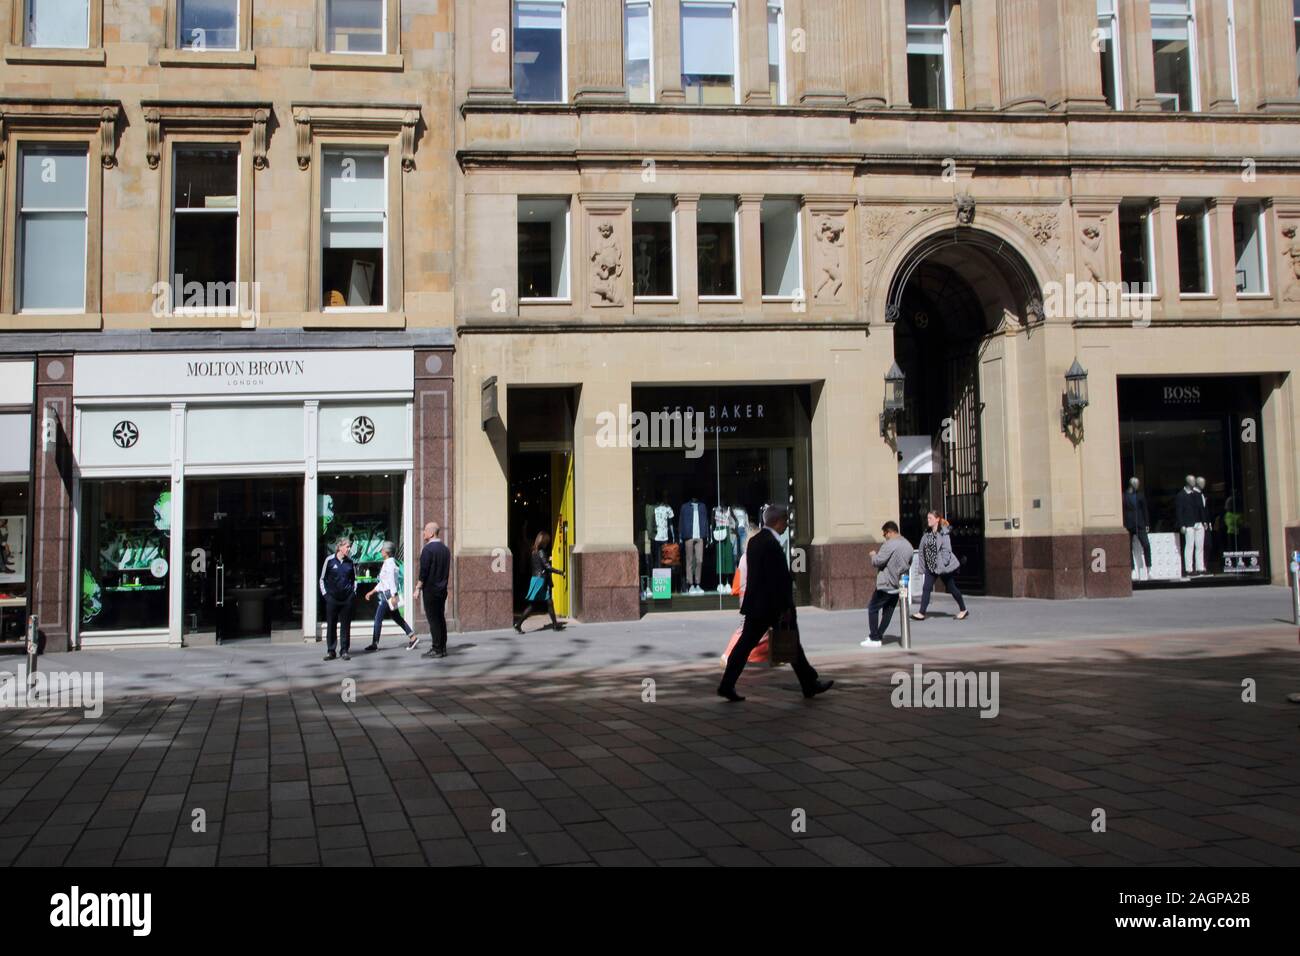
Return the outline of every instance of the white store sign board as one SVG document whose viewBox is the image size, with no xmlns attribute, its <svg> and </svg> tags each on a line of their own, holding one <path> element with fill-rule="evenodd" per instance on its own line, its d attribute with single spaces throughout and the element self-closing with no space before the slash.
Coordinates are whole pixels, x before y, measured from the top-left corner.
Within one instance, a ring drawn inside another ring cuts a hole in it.
<svg viewBox="0 0 1300 956">
<path fill-rule="evenodd" d="M 171 413 L 169 408 L 94 408 L 81 411 L 77 431 L 78 452 L 77 460 L 80 467 L 105 467 L 168 466 L 171 460 Z"/>
<path fill-rule="evenodd" d="M 412 457 L 412 453 L 406 405 L 377 405 L 363 404 L 327 405 L 322 403 L 318 413 L 319 445 L 318 457 L 320 462 L 383 461 L 404 460 Z"/>
<path fill-rule="evenodd" d="M 30 361 L 1 361 L 0 366 L 0 405 L 9 406 L 15 405 L 29 406 L 33 403 L 34 387 L 34 364 Z"/>
<path fill-rule="evenodd" d="M 305 455 L 304 410 L 302 405 L 289 406 L 252 404 L 240 406 L 217 406 L 201 405 L 189 407 L 185 410 L 186 431 L 185 452 L 187 464 L 204 465 L 225 465 L 294 463 L 302 461 Z"/>
<path fill-rule="evenodd" d="M 31 414 L 27 412 L 0 414 L 0 474 L 26 474 L 30 471 L 32 447 Z"/>
</svg>

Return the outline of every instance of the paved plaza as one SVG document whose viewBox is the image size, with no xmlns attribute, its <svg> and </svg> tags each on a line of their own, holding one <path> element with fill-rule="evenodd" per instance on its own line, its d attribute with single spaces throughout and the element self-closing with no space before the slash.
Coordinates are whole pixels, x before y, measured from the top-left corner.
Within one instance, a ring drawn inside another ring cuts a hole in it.
<svg viewBox="0 0 1300 956">
<path fill-rule="evenodd" d="M 914 649 L 861 650 L 864 613 L 805 611 L 800 618 L 809 655 L 835 689 L 805 702 L 789 669 L 750 665 L 740 683 L 747 702 L 731 705 L 713 696 L 720 652 L 737 618 L 727 613 L 655 616 L 633 624 L 573 626 L 562 632 L 453 634 L 447 660 L 426 661 L 392 641 L 377 654 L 325 664 L 319 646 L 257 643 L 178 651 L 103 651 L 43 657 L 42 670 L 103 671 L 106 703 L 98 720 L 70 710 L 0 709 L 0 865 L 515 864 L 1300 865 L 1300 708 L 1285 699 L 1300 688 L 1300 649 L 1282 588 L 1140 593 L 1130 601 L 1041 602 L 974 599 L 969 622 L 938 616 L 916 627 Z M 921 670 L 997 673 L 997 716 L 985 719 L 976 707 L 898 707 L 893 674 Z M 15 669 L 23 659 L 0 656 L 0 671 Z"/>
</svg>

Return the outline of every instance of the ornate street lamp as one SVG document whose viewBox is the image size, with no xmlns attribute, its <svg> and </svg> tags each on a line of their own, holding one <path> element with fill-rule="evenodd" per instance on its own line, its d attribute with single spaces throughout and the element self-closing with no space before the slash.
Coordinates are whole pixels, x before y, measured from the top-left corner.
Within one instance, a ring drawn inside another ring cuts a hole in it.
<svg viewBox="0 0 1300 956">
<path fill-rule="evenodd" d="M 1062 430 L 1068 435 L 1073 427 L 1081 426 L 1083 409 L 1089 405 L 1087 377 L 1088 373 L 1080 364 L 1076 358 L 1065 375 L 1066 387 L 1062 400 Z"/>
<path fill-rule="evenodd" d="M 888 437 L 892 430 L 896 432 L 897 424 L 905 405 L 905 375 L 895 361 L 886 374 L 883 407 L 880 417 L 880 437 Z"/>
</svg>

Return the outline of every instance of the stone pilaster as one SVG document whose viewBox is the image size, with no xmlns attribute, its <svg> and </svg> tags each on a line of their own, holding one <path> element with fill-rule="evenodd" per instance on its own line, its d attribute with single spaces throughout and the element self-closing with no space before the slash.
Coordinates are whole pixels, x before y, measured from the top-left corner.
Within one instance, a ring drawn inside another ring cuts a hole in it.
<svg viewBox="0 0 1300 956">
<path fill-rule="evenodd" d="M 746 104 L 763 105 L 772 103 L 768 75 L 768 36 L 766 0 L 740 0 L 740 57 L 741 63 L 739 79 L 742 83 L 741 101 Z M 788 27 L 783 42 L 788 44 Z M 787 52 L 787 74 L 789 57 Z M 787 88 L 790 80 L 787 75 Z"/>
<path fill-rule="evenodd" d="M 1292 3 L 1288 0 L 1258 0 L 1256 13 L 1258 28 L 1257 48 L 1260 76 L 1260 94 L 1259 110 L 1267 112 L 1300 112 L 1300 96 L 1297 89 L 1296 63 Z M 1239 68 L 1244 59 L 1238 56 Z"/>
<path fill-rule="evenodd" d="M 1000 0 L 998 8 L 998 25 L 1001 95 L 1003 110 L 1027 110 L 1046 109 L 1041 58 L 1042 37 L 1039 27 L 1039 8 L 1041 0 Z"/>
<path fill-rule="evenodd" d="M 885 67 L 885 6 L 878 0 L 843 0 L 844 22 L 845 82 L 847 99 L 851 105 L 871 109 L 884 107 L 887 101 Z"/>
<path fill-rule="evenodd" d="M 1201 97 L 1202 108 L 1210 112 L 1237 112 L 1238 106 L 1233 96 L 1233 83 L 1230 44 L 1234 41 L 1229 31 L 1227 3 L 1209 3 L 1198 8 L 1197 28 L 1198 42 L 1204 52 L 1200 75 L 1204 78 L 1204 88 Z"/>
<path fill-rule="evenodd" d="M 75 468 L 73 453 L 73 383 L 74 361 L 72 355 L 42 355 L 37 359 L 33 435 L 36 445 L 34 484 L 34 511 L 33 548 L 29 558 L 30 610 L 38 619 L 38 631 L 45 652 L 62 652 L 70 649 L 72 616 L 78 610 L 70 605 L 72 554 L 72 492 Z"/>
<path fill-rule="evenodd" d="M 682 82 L 680 7 L 678 2 L 662 0 L 652 5 L 654 70 L 654 81 L 656 88 L 656 102 L 684 102 L 685 97 Z"/>
<path fill-rule="evenodd" d="M 584 0 L 580 3 L 568 5 L 570 41 L 569 46 L 574 64 L 574 103 L 597 101 L 610 102 L 626 101 L 627 97 L 623 74 L 623 0 Z"/>
<path fill-rule="evenodd" d="M 469 44 L 468 55 L 470 79 L 466 98 L 477 101 L 509 100 L 513 98 L 512 34 L 512 0 L 476 0 L 469 7 Z"/>
<path fill-rule="evenodd" d="M 1162 196 L 1153 202 L 1152 214 L 1155 218 L 1154 226 L 1156 251 L 1153 271 L 1157 284 L 1157 297 L 1162 300 L 1166 309 L 1176 309 L 1180 294 L 1177 239 L 1177 213 L 1178 197 Z"/>
<path fill-rule="evenodd" d="M 413 432 L 414 484 L 412 491 L 413 514 L 407 520 L 408 557 L 414 560 L 422 543 L 422 529 L 427 522 L 436 522 L 442 529 L 442 540 L 455 555 L 457 530 L 454 526 L 454 436 L 453 381 L 454 355 L 451 350 L 416 351 L 414 359 Z M 453 588 L 446 613 L 449 621 L 458 618 L 458 594 Z M 424 621 L 423 608 L 413 608 L 416 618 Z"/>
<path fill-rule="evenodd" d="M 678 194 L 675 199 L 676 219 L 676 241 L 678 246 L 677 267 L 678 272 L 677 281 L 678 296 L 683 314 L 698 314 L 699 308 L 697 247 L 696 236 L 698 213 L 699 194 Z"/>
<path fill-rule="evenodd" d="M 1152 48 L 1150 7 L 1147 0 L 1119 0 L 1118 6 L 1120 18 L 1120 50 L 1125 102 L 1127 108 L 1143 111 L 1160 111 L 1160 104 L 1155 95 L 1154 65 Z"/>
<path fill-rule="evenodd" d="M 804 5 L 804 25 L 807 32 L 808 51 L 804 57 L 804 85 L 798 102 L 805 104 L 820 104 L 833 105 L 846 103 L 844 84 L 844 36 L 845 12 L 842 0 L 817 0 Z"/>
<path fill-rule="evenodd" d="M 745 310 L 757 312 L 762 309 L 762 267 L 761 214 L 762 194 L 741 194 L 738 198 L 741 258 L 740 267 L 740 290 Z"/>
<path fill-rule="evenodd" d="M 1051 108 L 1067 111 L 1106 110 L 1107 106 L 1102 90 L 1099 65 L 1099 54 L 1093 50 L 1092 39 L 1096 25 L 1096 5 L 1094 0 L 1050 0 L 1042 5 L 1043 33 L 1049 44 L 1048 49 L 1058 50 L 1060 55 L 1043 64 L 1048 104 Z"/>
</svg>

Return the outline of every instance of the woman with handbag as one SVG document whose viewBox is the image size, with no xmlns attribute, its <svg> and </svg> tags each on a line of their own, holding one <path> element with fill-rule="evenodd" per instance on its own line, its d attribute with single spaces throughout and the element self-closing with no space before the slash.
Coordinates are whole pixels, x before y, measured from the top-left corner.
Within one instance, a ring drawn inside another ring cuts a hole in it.
<svg viewBox="0 0 1300 956">
<path fill-rule="evenodd" d="M 564 625 L 558 622 L 555 612 L 551 589 L 551 575 L 556 574 L 563 577 L 564 573 L 552 567 L 549 558 L 551 538 L 547 532 L 543 531 L 536 536 L 530 557 L 531 567 L 531 576 L 524 609 L 514 622 L 514 630 L 523 634 L 522 624 L 535 612 L 546 611 L 549 615 L 552 629 L 558 631 L 563 629 Z"/>
<path fill-rule="evenodd" d="M 399 567 L 394 557 L 396 547 L 392 541 L 384 541 L 381 545 L 381 553 L 384 558 L 375 587 L 365 595 L 366 600 L 379 596 L 375 617 L 371 644 L 363 650 L 370 652 L 377 651 L 383 622 L 387 616 L 391 615 L 407 636 L 408 640 L 407 650 L 413 649 L 418 644 L 418 637 L 404 619 L 399 609 L 401 602 L 401 590 L 399 582 Z"/>
<path fill-rule="evenodd" d="M 927 530 L 921 539 L 920 548 L 924 573 L 924 583 L 920 611 L 911 615 L 914 620 L 925 620 L 934 584 L 936 578 L 942 580 L 948 593 L 954 598 L 960 610 L 955 619 L 964 620 L 969 614 L 962 595 L 955 581 L 955 573 L 961 566 L 952 549 L 948 522 L 937 512 L 932 510 L 927 513 Z"/>
</svg>

